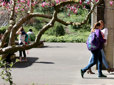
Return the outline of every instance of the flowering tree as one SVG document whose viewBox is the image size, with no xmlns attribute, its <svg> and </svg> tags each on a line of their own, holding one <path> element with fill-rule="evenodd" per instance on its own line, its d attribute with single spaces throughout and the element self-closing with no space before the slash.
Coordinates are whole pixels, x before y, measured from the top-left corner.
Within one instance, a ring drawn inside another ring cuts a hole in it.
<svg viewBox="0 0 114 85">
<path fill-rule="evenodd" d="M 94 9 L 102 0 L 54 0 L 56 1 L 52 0 L 0 0 L 0 6 L 3 10 L 7 10 L 10 15 L 9 24 L 9 26 L 3 36 L 1 45 L 0 54 L 4 54 L 13 53 L 17 52 L 19 50 L 23 50 L 30 49 L 39 45 L 40 45 L 40 41 L 41 37 L 44 33 L 47 30 L 51 27 L 55 25 L 54 24 L 56 21 L 62 24 L 67 26 L 68 25 L 76 25 L 78 26 L 86 23 Z M 39 33 L 38 33 L 34 43 L 33 43 L 29 45 L 19 46 L 20 45 L 15 45 L 15 40 L 16 32 L 24 23 L 34 17 L 38 17 L 47 18 L 50 20 L 47 24 L 43 26 Z M 76 14 L 78 11 L 78 9 L 81 5 L 84 9 L 86 4 L 87 4 L 91 5 L 91 9 L 90 10 L 85 18 L 81 23 L 77 22 L 70 22 L 59 19 L 58 15 L 60 11 L 61 8 L 65 7 L 66 9 L 71 11 Z M 41 7 L 45 9 L 47 9 L 49 7 L 54 8 L 54 12 L 53 10 L 52 14 L 42 14 L 38 12 L 36 14 L 34 11 L 35 7 L 36 9 L 37 7 Z M 8 36 L 9 36 L 8 46 L 6 47 L 4 47 L 4 43 L 5 43 Z M 20 20 L 17 20 L 17 16 L 20 15 Z M 112 5 L 113 5 L 113 1 L 108 2 Z M 92 5 L 90 4 L 94 4 Z"/>
</svg>

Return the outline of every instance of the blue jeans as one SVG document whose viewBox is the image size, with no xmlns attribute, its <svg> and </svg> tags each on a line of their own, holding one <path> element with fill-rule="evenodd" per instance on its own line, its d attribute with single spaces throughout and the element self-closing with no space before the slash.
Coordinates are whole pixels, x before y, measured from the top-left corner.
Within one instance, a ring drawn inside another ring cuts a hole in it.
<svg viewBox="0 0 114 85">
<path fill-rule="evenodd" d="M 86 67 L 81 70 L 84 72 L 85 72 L 94 65 L 97 64 L 98 66 L 98 75 L 101 76 L 102 74 L 102 59 L 101 50 L 99 48 L 98 50 L 92 51 L 91 52 L 93 56 L 91 58 L 91 62 L 89 62 L 89 63 Z"/>
<path fill-rule="evenodd" d="M 109 67 L 109 66 L 106 60 L 106 57 L 103 49 L 101 49 L 102 59 L 102 61 L 104 65 L 106 68 L 107 70 Z"/>
<path fill-rule="evenodd" d="M 104 65 L 106 68 L 107 70 L 109 68 L 108 63 L 107 63 L 105 54 L 103 50 L 104 49 L 101 49 L 102 61 Z M 92 57 L 90 57 L 89 63 L 92 62 Z M 92 56 L 93 56 L 93 55 L 92 54 Z"/>
</svg>

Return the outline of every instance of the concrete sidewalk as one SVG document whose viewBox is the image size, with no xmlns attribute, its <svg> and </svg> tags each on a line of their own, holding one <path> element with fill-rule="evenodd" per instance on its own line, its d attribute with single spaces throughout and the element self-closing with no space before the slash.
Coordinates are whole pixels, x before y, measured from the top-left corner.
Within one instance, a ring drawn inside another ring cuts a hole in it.
<svg viewBox="0 0 114 85">
<path fill-rule="evenodd" d="M 103 70 L 103 73 L 109 77 L 105 78 L 98 78 L 97 72 L 95 69 L 95 67 L 92 68 L 95 73 L 96 74 L 92 75 L 85 73 L 84 77 L 86 77 L 83 79 L 81 78 L 80 73 L 80 69 L 84 67 L 88 64 L 89 56 L 91 55 L 89 51 L 87 50 L 86 45 L 87 44 L 82 43 L 44 43 L 45 47 L 43 48 L 36 48 L 29 50 L 28 58 L 28 62 L 17 63 L 12 70 L 12 74 L 14 83 L 16 83 L 16 85 L 113 85 L 114 83 L 114 74 L 112 73 L 110 73 L 110 74 Z M 0 78 L 0 85 L 10 85 L 4 81 Z M 18 53 L 17 54 L 18 56 Z"/>
</svg>

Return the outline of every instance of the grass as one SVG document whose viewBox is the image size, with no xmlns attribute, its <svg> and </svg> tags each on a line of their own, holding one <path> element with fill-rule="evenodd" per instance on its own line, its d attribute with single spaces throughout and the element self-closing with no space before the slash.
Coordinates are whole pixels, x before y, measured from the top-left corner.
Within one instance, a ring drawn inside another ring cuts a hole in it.
<svg viewBox="0 0 114 85">
<path fill-rule="evenodd" d="M 84 31 L 81 30 L 83 29 L 79 30 L 73 33 L 64 35 L 65 36 L 59 36 L 57 37 L 52 35 L 48 35 L 44 34 L 42 37 L 42 41 L 43 40 L 47 42 L 74 42 L 81 43 L 85 43 L 87 39 L 90 32 L 90 31 L 85 30 L 87 31 L 82 30 Z"/>
</svg>

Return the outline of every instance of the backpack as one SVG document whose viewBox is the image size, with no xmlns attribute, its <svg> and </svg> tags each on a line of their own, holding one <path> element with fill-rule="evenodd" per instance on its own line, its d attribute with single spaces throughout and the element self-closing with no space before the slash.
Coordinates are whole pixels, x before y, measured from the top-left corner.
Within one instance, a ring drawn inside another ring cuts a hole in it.
<svg viewBox="0 0 114 85">
<path fill-rule="evenodd" d="M 30 44 L 30 40 L 28 34 L 25 34 L 25 44 Z"/>
<path fill-rule="evenodd" d="M 93 51 L 99 48 L 100 43 L 98 38 L 97 37 L 96 33 L 94 32 L 92 32 L 89 36 L 86 42 L 88 50 Z"/>
</svg>

